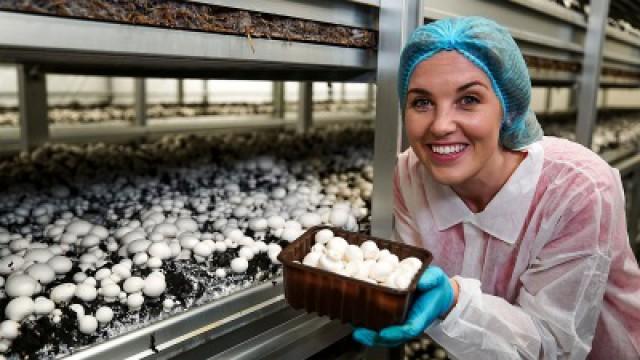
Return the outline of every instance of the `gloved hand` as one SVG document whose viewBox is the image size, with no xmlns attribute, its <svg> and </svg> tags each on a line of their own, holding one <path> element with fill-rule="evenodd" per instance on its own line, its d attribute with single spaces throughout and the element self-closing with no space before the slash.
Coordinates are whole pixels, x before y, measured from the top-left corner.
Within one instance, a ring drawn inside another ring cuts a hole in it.
<svg viewBox="0 0 640 360">
<path fill-rule="evenodd" d="M 404 343 L 423 334 L 426 328 L 430 326 L 434 320 L 449 312 L 454 303 L 454 291 L 450 283 L 449 277 L 439 267 L 431 266 L 421 275 L 417 285 L 418 296 L 409 311 L 406 322 L 402 325 L 392 326 L 382 329 L 379 333 L 366 328 L 356 328 L 353 333 L 353 338 L 357 341 L 367 346 L 377 346 L 394 347 Z"/>
</svg>

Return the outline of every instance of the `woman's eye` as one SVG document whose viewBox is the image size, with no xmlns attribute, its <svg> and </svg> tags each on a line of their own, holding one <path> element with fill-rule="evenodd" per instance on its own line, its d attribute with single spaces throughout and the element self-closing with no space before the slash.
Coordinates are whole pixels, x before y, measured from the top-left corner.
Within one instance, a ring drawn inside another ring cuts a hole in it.
<svg viewBox="0 0 640 360">
<path fill-rule="evenodd" d="M 479 103 L 479 99 L 477 97 L 469 95 L 468 95 L 461 98 L 460 103 L 464 106 L 471 105 Z"/>
<path fill-rule="evenodd" d="M 426 99 L 414 99 L 412 103 L 412 107 L 418 109 L 418 110 L 422 110 L 426 109 L 430 106 L 432 105 L 430 101 Z"/>
</svg>

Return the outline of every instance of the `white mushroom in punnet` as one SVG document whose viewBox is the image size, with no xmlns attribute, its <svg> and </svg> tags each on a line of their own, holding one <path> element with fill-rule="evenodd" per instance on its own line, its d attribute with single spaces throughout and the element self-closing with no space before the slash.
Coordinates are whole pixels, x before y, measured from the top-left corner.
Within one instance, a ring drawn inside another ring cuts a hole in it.
<svg viewBox="0 0 640 360">
<path fill-rule="evenodd" d="M 9 302 L 5 308 L 5 315 L 8 319 L 19 322 L 20 321 L 34 312 L 34 301 L 29 297 L 25 296 L 21 296 L 13 299 Z"/>
<path fill-rule="evenodd" d="M 13 320 L 6 320 L 1 322 L 0 325 L 0 337 L 6 339 L 12 340 L 16 338 L 18 336 L 20 327 L 19 323 Z"/>
<path fill-rule="evenodd" d="M 332 230 L 328 229 L 323 229 L 321 230 L 320 230 L 316 233 L 314 238 L 316 243 L 319 244 L 325 244 L 331 239 L 335 236 Z"/>
<path fill-rule="evenodd" d="M 344 259 L 349 262 L 358 261 L 362 262 L 363 260 L 364 262 L 364 256 L 362 250 L 357 245 L 349 244 L 345 250 L 344 253 Z"/>
<path fill-rule="evenodd" d="M 335 260 L 328 256 L 328 255 L 325 254 L 320 257 L 318 264 L 318 268 L 333 272 L 338 272 L 342 270 L 343 270 L 344 266 L 342 262 L 338 260 Z"/>
<path fill-rule="evenodd" d="M 242 257 L 236 257 L 238 258 L 234 258 L 231 262 L 231 268 L 233 272 L 238 273 L 244 273 L 248 268 L 248 260 Z"/>
<path fill-rule="evenodd" d="M 37 291 L 38 287 L 38 282 L 29 275 L 21 274 L 16 274 L 8 277 L 5 284 L 5 291 L 7 295 L 11 297 L 27 296 L 31 296 Z"/>
<path fill-rule="evenodd" d="M 95 315 L 96 320 L 100 323 L 103 324 L 109 323 L 113 318 L 114 314 L 112 309 L 110 307 L 102 306 L 97 309 Z"/>
<path fill-rule="evenodd" d="M 133 293 L 142 291 L 144 287 L 144 279 L 141 278 L 136 276 L 134 276 L 125 280 L 123 284 L 123 290 L 128 293 Z"/>
<path fill-rule="evenodd" d="M 415 273 L 415 272 L 419 271 L 422 266 L 422 261 L 415 257 L 407 257 L 399 262 L 398 266 L 401 267 L 406 267 L 410 269 Z"/>
<path fill-rule="evenodd" d="M 47 261 L 47 264 L 52 267 L 56 274 L 65 274 L 70 271 L 73 265 L 71 259 L 65 256 L 58 255 L 54 256 Z"/>
<path fill-rule="evenodd" d="M 391 264 L 384 262 L 377 262 L 373 264 L 370 270 L 369 275 L 370 278 L 375 280 L 378 282 L 384 282 L 388 276 L 392 273 L 394 268 Z"/>
<path fill-rule="evenodd" d="M 374 264 L 376 263 L 375 260 L 365 260 L 361 265 L 358 271 L 355 276 L 356 278 L 361 279 L 368 279 L 370 271 Z"/>
<path fill-rule="evenodd" d="M 329 253 L 329 251 L 333 252 L 337 254 L 337 259 L 342 259 L 349 244 L 348 243 L 344 238 L 340 237 L 334 237 L 328 241 L 326 245 L 327 250 Z"/>
<path fill-rule="evenodd" d="M 376 243 L 370 240 L 367 240 L 360 245 L 365 260 L 377 260 L 380 251 Z"/>
<path fill-rule="evenodd" d="M 397 255 L 389 253 L 389 254 L 383 256 L 379 256 L 378 261 L 379 262 L 386 262 L 393 266 L 391 267 L 396 267 L 399 263 L 399 259 Z"/>
<path fill-rule="evenodd" d="M 347 262 L 344 268 L 344 272 L 346 276 L 352 277 L 356 277 L 356 276 L 360 271 L 360 270 L 363 265 L 363 261 L 358 260 Z"/>
<path fill-rule="evenodd" d="M 78 321 L 79 325 L 79 330 L 84 334 L 90 335 L 94 333 L 97 329 L 98 325 L 98 322 L 96 318 L 90 315 L 85 315 L 80 317 L 79 317 Z"/>
<path fill-rule="evenodd" d="M 309 266 L 313 267 L 317 267 L 321 256 L 322 256 L 322 253 L 318 252 L 310 252 L 305 256 L 303 260 L 303 264 Z"/>
<path fill-rule="evenodd" d="M 35 299 L 34 304 L 34 312 L 39 315 L 45 315 L 50 313 L 53 311 L 55 307 L 55 303 L 49 299 L 45 297 L 40 296 Z"/>
<path fill-rule="evenodd" d="M 90 302 L 95 300 L 97 296 L 97 291 L 95 287 L 90 285 L 86 283 L 82 283 L 82 284 L 77 285 L 74 293 L 76 297 L 86 302 Z"/>
</svg>

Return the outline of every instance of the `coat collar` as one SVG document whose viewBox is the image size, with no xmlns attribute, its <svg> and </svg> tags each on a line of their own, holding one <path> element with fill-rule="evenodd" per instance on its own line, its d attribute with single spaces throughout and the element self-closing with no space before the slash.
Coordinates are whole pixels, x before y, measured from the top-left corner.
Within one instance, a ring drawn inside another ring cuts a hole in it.
<svg viewBox="0 0 640 360">
<path fill-rule="evenodd" d="M 440 184 L 434 181 L 424 167 L 420 167 L 426 179 L 426 196 L 432 210 L 435 224 L 438 230 L 442 231 L 460 223 L 472 224 L 490 235 L 507 243 L 512 244 L 517 240 L 530 207 L 542 169 L 544 151 L 540 143 L 536 142 L 522 149 L 528 154 L 509 179 L 483 211 L 479 213 L 473 213 L 459 197 L 449 186 Z"/>
</svg>

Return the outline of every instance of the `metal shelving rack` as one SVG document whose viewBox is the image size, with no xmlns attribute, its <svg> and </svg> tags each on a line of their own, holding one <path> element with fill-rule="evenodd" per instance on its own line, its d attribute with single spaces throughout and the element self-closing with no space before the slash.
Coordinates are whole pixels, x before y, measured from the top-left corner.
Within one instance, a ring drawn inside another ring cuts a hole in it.
<svg viewBox="0 0 640 360">
<path fill-rule="evenodd" d="M 0 61 L 18 64 L 21 117 L 21 140 L 23 148 L 31 148 L 46 142 L 50 137 L 47 115 L 46 73 L 136 76 L 137 125 L 122 131 L 141 132 L 145 124 L 145 84 L 141 77 L 147 76 L 181 78 L 189 77 L 288 81 L 293 80 L 305 82 L 300 91 L 302 107 L 299 111 L 298 127 L 302 132 L 311 125 L 311 81 L 371 82 L 375 79 L 376 59 L 375 50 L 229 35 L 38 15 L 0 10 Z M 293 310 L 286 305 L 282 292 L 282 278 L 265 283 L 110 339 L 106 342 L 78 350 L 68 359 L 159 358 L 179 358 L 191 359 L 214 358 L 255 359 L 266 358 L 306 358 L 349 334 L 351 327 Z M 338 25 L 378 30 L 378 2 L 370 0 L 325 0 L 321 1 L 289 0 L 258 1 L 198 0 L 196 2 Z"/>
<path fill-rule="evenodd" d="M 396 91 L 396 71 L 402 46 L 413 29 L 422 22 L 454 15 L 479 15 L 492 18 L 509 28 L 526 56 L 564 63 L 579 63 L 582 71 L 570 71 L 532 68 L 533 84 L 556 86 L 579 86 L 578 100 L 584 109 L 578 117 L 579 140 L 586 145 L 590 144 L 596 115 L 594 99 L 600 87 L 638 87 L 639 81 L 599 74 L 601 67 L 640 72 L 640 40 L 607 25 L 608 0 L 592 7 L 590 19 L 545 0 L 505 0 L 501 2 L 486 0 L 271 0 L 198 0 L 200 2 L 330 23 L 379 30 L 378 51 L 265 39 L 247 41 L 245 37 L 51 17 L 0 11 L 0 61 L 20 64 L 22 123 L 22 142 L 25 147 L 37 146 L 49 138 L 46 110 L 46 86 L 43 74 L 50 72 L 85 74 L 253 79 L 312 81 L 356 81 L 377 83 L 374 156 L 374 187 L 371 230 L 375 236 L 389 237 L 392 229 L 392 176 L 396 155 L 405 146 Z M 292 311 L 283 302 L 280 279 L 271 284 L 265 284 L 110 340 L 72 355 L 76 359 L 122 356 L 169 358 L 180 354 L 186 358 L 266 358 L 270 356 L 304 358 L 349 333 L 349 327 Z M 614 164 L 623 174 L 631 176 L 640 184 L 640 156 L 633 155 Z M 630 223 L 640 215 L 640 185 L 632 193 L 633 205 L 628 218 Z M 309 127 L 308 99 L 299 111 L 299 128 Z M 301 86 L 300 95 L 310 96 L 309 86 Z M 636 228 L 631 226 L 630 232 L 635 238 Z M 138 82 L 138 87 L 143 93 L 144 83 Z M 139 124 L 144 123 L 144 116 L 140 115 Z"/>
</svg>

